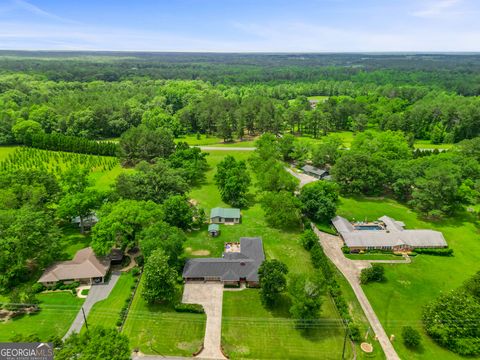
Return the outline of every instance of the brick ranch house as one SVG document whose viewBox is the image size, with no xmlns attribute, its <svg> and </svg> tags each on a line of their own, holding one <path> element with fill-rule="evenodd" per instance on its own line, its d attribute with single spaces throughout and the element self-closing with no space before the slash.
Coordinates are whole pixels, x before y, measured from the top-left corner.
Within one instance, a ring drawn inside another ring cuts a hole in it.
<svg viewBox="0 0 480 360">
<path fill-rule="evenodd" d="M 446 248 L 448 245 L 441 232 L 427 229 L 410 230 L 406 230 L 403 222 L 397 221 L 387 216 L 383 216 L 373 223 L 366 223 L 362 222 L 352 223 L 340 216 L 337 216 L 331 220 L 334 226 L 347 247 L 353 252 L 369 250 L 406 251 L 410 251 L 416 248 Z"/>
<path fill-rule="evenodd" d="M 226 285 L 240 285 L 240 283 L 245 283 L 250 287 L 257 287 L 259 283 L 258 269 L 265 259 L 263 247 L 262 239 L 257 237 L 241 237 L 239 243 L 226 244 L 225 251 L 221 258 L 199 258 L 189 259 L 186 264 L 183 271 L 183 277 L 185 281 L 219 281 Z"/>
</svg>

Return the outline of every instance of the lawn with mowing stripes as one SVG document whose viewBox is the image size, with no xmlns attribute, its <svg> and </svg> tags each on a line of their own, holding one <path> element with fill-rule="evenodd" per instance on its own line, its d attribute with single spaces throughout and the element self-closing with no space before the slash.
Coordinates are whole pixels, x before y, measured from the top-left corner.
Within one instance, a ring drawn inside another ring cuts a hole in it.
<svg viewBox="0 0 480 360">
<path fill-rule="evenodd" d="M 134 276 L 129 272 L 127 273 L 122 273 L 108 298 L 96 303 L 93 307 L 87 319 L 89 325 L 98 325 L 106 327 L 116 327 L 116 323 L 119 318 L 119 314 L 133 290 L 131 287 L 134 285 Z"/>
<path fill-rule="evenodd" d="M 148 305 L 141 296 L 142 284 L 141 283 L 136 294 L 129 312 L 122 332 L 129 337 L 131 347 L 139 349 L 143 353 L 159 355 L 163 356 L 167 355 L 190 356 L 195 352 L 199 350 L 203 342 L 206 318 L 204 314 L 181 313 L 175 312 L 171 306 L 153 305 Z"/>
<path fill-rule="evenodd" d="M 340 319 L 336 316 L 334 306 L 329 297 L 323 297 L 322 316 L 306 330 L 295 329 L 295 322 L 290 316 L 289 311 L 290 303 L 285 296 L 282 303 L 271 311 L 266 309 L 261 303 L 259 291 L 254 289 L 248 289 L 240 292 L 224 292 L 222 332 L 222 343 L 225 350 L 231 359 L 251 358 L 260 359 L 341 359 L 344 329 Z M 351 348 L 347 346 L 347 358 L 351 357 Z"/>
<path fill-rule="evenodd" d="M 37 297 L 40 302 L 39 306 L 41 310 L 35 314 L 18 317 L 8 321 L 0 323 L 0 341 L 5 342 L 10 340 L 16 335 L 28 336 L 34 334 L 38 336 L 41 341 L 45 342 L 55 336 L 61 337 L 66 333 L 83 303 L 84 299 L 77 298 L 70 292 L 55 292 L 39 294 Z"/>
<path fill-rule="evenodd" d="M 447 257 L 424 255 L 418 255 L 411 264 L 405 264 L 385 265 L 386 282 L 380 283 L 373 283 L 362 286 L 365 292 L 388 335 L 394 334 L 396 338 L 393 344 L 401 359 L 438 359 L 445 360 L 462 358 L 439 346 L 424 332 L 421 319 L 423 306 L 442 294 L 458 287 L 480 269 L 480 236 L 478 220 L 472 214 L 464 212 L 454 217 L 435 222 L 425 221 L 409 208 L 393 200 L 386 199 L 354 198 L 342 198 L 338 214 L 347 218 L 375 220 L 384 215 L 391 216 L 397 220 L 405 222 L 407 229 L 429 229 L 441 231 L 450 247 L 454 250 L 454 257 Z M 419 351 L 413 351 L 404 346 L 401 337 L 402 328 L 407 325 L 415 327 L 421 332 L 423 345 Z"/>
</svg>

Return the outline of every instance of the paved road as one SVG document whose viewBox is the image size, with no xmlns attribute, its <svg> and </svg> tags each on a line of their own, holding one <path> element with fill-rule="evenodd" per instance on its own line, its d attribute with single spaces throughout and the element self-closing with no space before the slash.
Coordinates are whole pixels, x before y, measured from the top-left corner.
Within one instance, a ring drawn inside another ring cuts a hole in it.
<svg viewBox="0 0 480 360">
<path fill-rule="evenodd" d="M 213 151 L 217 150 L 224 151 L 253 151 L 257 148 L 253 147 L 235 147 L 217 146 L 219 147 L 213 146 L 193 146 L 199 148 L 203 151 Z"/>
<path fill-rule="evenodd" d="M 209 359 L 226 359 L 221 350 L 221 333 L 222 317 L 223 295 L 223 284 L 219 282 L 188 282 L 185 284 L 182 302 L 186 303 L 203 305 L 207 318 L 203 350 L 195 357 Z"/>
<path fill-rule="evenodd" d="M 380 322 L 360 285 L 359 276 L 362 268 L 370 266 L 369 261 L 352 261 L 346 258 L 341 250 L 343 243 L 339 237 L 320 232 L 313 223 L 312 226 L 319 239 L 321 245 L 325 253 L 339 270 L 340 270 L 350 284 L 372 328 L 375 333 L 384 352 L 387 360 L 398 360 L 400 359 L 396 352 Z"/>
<path fill-rule="evenodd" d="M 299 173 L 293 170 L 289 167 L 285 167 L 286 171 L 288 172 L 295 177 L 300 180 L 300 188 L 309 183 L 316 181 L 318 181 L 318 179 L 314 177 L 303 173 Z"/>
<path fill-rule="evenodd" d="M 90 289 L 87 297 L 83 305 L 83 308 L 87 317 L 94 304 L 102 300 L 107 298 L 118 280 L 120 273 L 118 272 L 113 272 L 108 283 L 106 284 L 98 284 L 92 285 Z M 77 315 L 70 328 L 62 339 L 64 340 L 70 336 L 74 332 L 79 333 L 84 325 L 84 317 L 81 308 Z"/>
</svg>

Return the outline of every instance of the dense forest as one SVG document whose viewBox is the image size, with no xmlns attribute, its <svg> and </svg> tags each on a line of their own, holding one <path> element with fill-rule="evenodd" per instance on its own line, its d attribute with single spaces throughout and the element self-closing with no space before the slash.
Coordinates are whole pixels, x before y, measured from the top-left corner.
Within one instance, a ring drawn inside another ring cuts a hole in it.
<svg viewBox="0 0 480 360">
<path fill-rule="evenodd" d="M 117 137 L 130 128 L 141 124 L 149 128 L 168 127 L 175 136 L 191 133 L 214 134 L 228 141 L 250 134 L 290 132 L 318 137 L 329 132 L 345 130 L 362 131 L 366 129 L 401 130 L 413 138 L 430 140 L 434 143 L 451 143 L 478 136 L 480 131 L 480 100 L 476 96 L 479 92 L 480 57 L 455 55 L 394 55 L 239 55 L 133 54 L 127 57 L 115 57 L 109 53 L 94 57 L 84 54 L 69 53 L 65 60 L 65 54 L 43 53 L 34 55 L 3 52 L 0 63 L 0 144 L 29 143 L 33 135 L 40 133 L 56 133 L 93 139 Z M 313 109 L 307 96 L 325 96 Z"/>
</svg>

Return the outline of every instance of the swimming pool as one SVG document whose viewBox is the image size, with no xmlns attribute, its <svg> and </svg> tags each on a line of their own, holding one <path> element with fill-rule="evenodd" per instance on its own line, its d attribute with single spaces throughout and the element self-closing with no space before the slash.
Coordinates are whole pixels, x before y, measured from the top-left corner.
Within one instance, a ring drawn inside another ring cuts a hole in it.
<svg viewBox="0 0 480 360">
<path fill-rule="evenodd" d="M 383 230 L 383 228 L 379 225 L 356 225 L 354 226 L 355 230 Z"/>
</svg>

